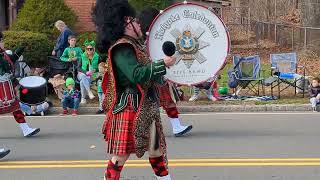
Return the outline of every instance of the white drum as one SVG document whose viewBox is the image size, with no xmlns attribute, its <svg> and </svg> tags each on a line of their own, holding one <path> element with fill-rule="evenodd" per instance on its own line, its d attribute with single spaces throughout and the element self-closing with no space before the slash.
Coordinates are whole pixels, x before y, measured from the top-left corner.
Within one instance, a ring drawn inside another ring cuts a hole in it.
<svg viewBox="0 0 320 180">
<path fill-rule="evenodd" d="M 179 3 L 169 7 L 157 16 L 151 26 L 148 34 L 147 45 L 148 53 L 153 60 L 163 59 L 165 56 L 164 52 L 160 50 L 164 42 L 169 41 L 173 42 L 176 47 L 176 52 L 174 56 L 176 56 L 177 60 L 175 65 L 167 69 L 167 73 L 165 77 L 169 80 L 177 84 L 184 85 L 196 85 L 208 81 L 221 69 L 225 62 L 230 49 L 230 38 L 225 26 L 221 19 L 217 16 L 207 7 L 193 3 Z"/>
</svg>

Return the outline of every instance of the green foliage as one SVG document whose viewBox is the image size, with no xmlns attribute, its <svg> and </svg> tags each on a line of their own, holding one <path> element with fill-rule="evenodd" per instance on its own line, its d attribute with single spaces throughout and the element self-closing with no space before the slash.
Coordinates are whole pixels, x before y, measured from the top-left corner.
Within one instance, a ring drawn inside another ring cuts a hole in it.
<svg viewBox="0 0 320 180">
<path fill-rule="evenodd" d="M 129 3 L 133 6 L 139 11 L 146 7 L 151 7 L 155 8 L 159 10 L 162 10 L 166 8 L 174 2 L 173 0 L 129 0 Z"/>
<path fill-rule="evenodd" d="M 81 47 L 84 51 L 84 42 L 87 40 L 92 41 L 92 40 L 96 41 L 96 32 L 86 32 L 79 34 L 77 37 L 77 46 Z"/>
<path fill-rule="evenodd" d="M 51 53 L 54 44 L 51 42 L 45 34 L 37 33 L 26 31 L 5 31 L 4 34 L 4 41 L 6 49 L 14 50 L 17 48 L 22 46 L 25 47 L 25 51 L 23 55 L 25 60 L 29 66 L 34 67 L 43 67 L 47 65 L 47 56 Z"/>
<path fill-rule="evenodd" d="M 51 35 L 57 32 L 54 27 L 54 23 L 58 20 L 64 21 L 68 26 L 72 28 L 76 22 L 77 18 L 73 11 L 64 3 L 64 0 L 27 0 L 19 13 L 16 21 L 15 21 L 11 30 L 20 31 L 30 31 L 35 32 L 44 33 L 50 36 Z"/>
</svg>

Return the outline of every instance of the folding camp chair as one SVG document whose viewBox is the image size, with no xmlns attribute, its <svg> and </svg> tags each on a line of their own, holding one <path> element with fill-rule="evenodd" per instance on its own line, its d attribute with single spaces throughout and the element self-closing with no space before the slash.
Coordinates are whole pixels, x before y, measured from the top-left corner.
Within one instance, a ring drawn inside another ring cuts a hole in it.
<svg viewBox="0 0 320 180">
<path fill-rule="evenodd" d="M 263 78 L 261 75 L 261 67 L 260 58 L 257 54 L 253 56 L 243 57 L 238 56 L 234 56 L 233 59 L 233 63 L 235 68 L 236 74 L 236 79 L 238 82 L 238 86 L 237 86 L 235 95 L 239 95 L 242 90 L 246 89 L 248 90 L 244 93 L 246 94 L 249 92 L 251 92 L 259 96 L 260 94 L 260 86 L 262 87 L 263 95 L 264 93 Z"/>
<path fill-rule="evenodd" d="M 299 87 L 301 86 L 297 86 L 297 82 L 300 81 L 305 81 L 305 75 L 306 71 L 304 66 L 298 66 L 297 63 L 297 57 L 296 53 L 283 53 L 281 54 L 271 54 L 270 56 L 271 68 L 271 75 L 274 79 L 271 83 L 271 94 L 273 97 L 273 89 L 277 87 L 278 89 L 278 98 L 280 98 L 280 96 L 281 92 L 289 88 L 290 87 L 294 87 L 295 94 L 296 96 L 297 90 L 297 89 L 302 90 L 303 96 L 304 97 L 305 90 L 305 86 Z M 297 74 L 298 68 L 301 68 L 303 71 L 303 75 L 301 75 Z"/>
</svg>

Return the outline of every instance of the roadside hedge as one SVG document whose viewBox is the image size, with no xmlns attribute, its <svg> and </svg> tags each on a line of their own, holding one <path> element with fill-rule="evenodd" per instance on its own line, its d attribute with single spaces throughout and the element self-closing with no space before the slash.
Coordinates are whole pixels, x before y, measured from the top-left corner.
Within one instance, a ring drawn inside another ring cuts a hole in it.
<svg viewBox="0 0 320 180">
<path fill-rule="evenodd" d="M 4 34 L 4 38 L 5 48 L 8 49 L 13 50 L 13 51 L 17 48 L 23 46 L 25 47 L 25 51 L 23 55 L 25 60 L 29 66 L 34 67 L 45 67 L 47 64 L 47 56 L 50 55 L 54 45 L 48 38 L 46 34 L 30 32 L 31 31 L 6 31 L 2 34 Z"/>
</svg>

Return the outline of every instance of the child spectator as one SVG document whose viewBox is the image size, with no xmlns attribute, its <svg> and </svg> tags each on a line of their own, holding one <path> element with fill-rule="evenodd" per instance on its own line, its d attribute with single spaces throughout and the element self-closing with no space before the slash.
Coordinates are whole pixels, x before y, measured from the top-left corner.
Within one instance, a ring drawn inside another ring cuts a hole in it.
<svg viewBox="0 0 320 180">
<path fill-rule="evenodd" d="M 82 51 L 80 47 L 76 47 L 76 37 L 75 35 L 71 35 L 68 37 L 68 41 L 70 45 L 70 46 L 64 50 L 62 56 L 60 58 L 62 61 L 67 62 L 77 62 L 80 58 L 81 60 Z"/>
<path fill-rule="evenodd" d="M 102 79 L 105 71 L 105 67 L 106 63 L 102 62 L 100 64 L 99 62 L 98 68 L 99 72 L 98 72 L 96 77 L 97 85 L 97 91 L 99 99 L 99 109 L 96 113 L 96 114 L 100 114 L 104 113 L 104 111 L 102 107 L 103 99 L 104 101 L 104 96 L 101 85 L 102 83 Z"/>
<path fill-rule="evenodd" d="M 75 86 L 75 83 L 73 79 L 69 77 L 69 78 L 66 79 L 66 85 L 67 89 L 65 90 L 64 90 L 62 99 L 61 101 L 63 109 L 63 114 L 61 115 L 67 115 L 68 113 L 68 108 L 73 109 L 72 114 L 74 116 L 78 115 L 78 110 L 80 102 L 80 96 L 79 91 L 75 89 L 74 84 Z"/>
<path fill-rule="evenodd" d="M 20 107 L 23 112 L 28 115 L 34 115 L 41 114 L 39 115 L 44 116 L 46 111 L 49 109 L 51 102 L 43 102 L 43 103 L 38 105 L 34 105 L 30 106 L 21 102 L 20 103 Z"/>
<path fill-rule="evenodd" d="M 310 104 L 311 102 L 313 112 L 317 112 L 316 106 L 318 105 L 316 104 L 320 102 L 320 83 L 319 85 L 320 79 L 316 77 L 317 78 L 313 78 L 312 83 L 311 82 L 309 93 L 311 98 L 310 99 Z"/>
<path fill-rule="evenodd" d="M 216 80 L 212 81 L 210 81 L 203 83 L 199 85 L 194 86 L 193 89 L 194 90 L 193 94 L 189 100 L 190 101 L 195 101 L 199 99 L 200 97 L 201 88 L 202 89 L 204 89 L 207 96 L 208 100 L 212 101 L 216 101 L 219 100 L 218 85 Z"/>
</svg>

